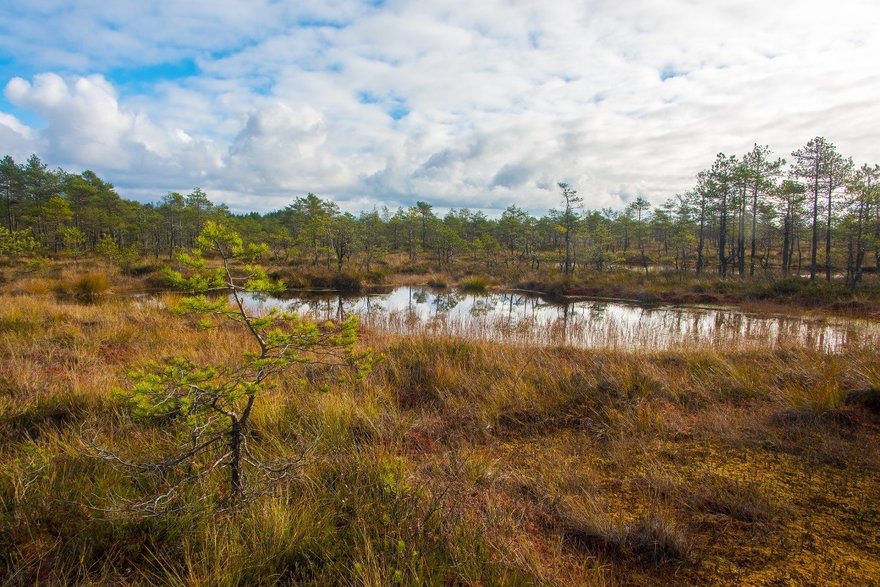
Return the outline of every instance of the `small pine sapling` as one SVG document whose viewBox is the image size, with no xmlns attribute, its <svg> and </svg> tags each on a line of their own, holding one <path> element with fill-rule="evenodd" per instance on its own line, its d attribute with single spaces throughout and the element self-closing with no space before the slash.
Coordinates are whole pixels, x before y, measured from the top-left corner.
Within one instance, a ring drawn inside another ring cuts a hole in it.
<svg viewBox="0 0 880 587">
<path fill-rule="evenodd" d="M 197 249 L 191 254 L 180 254 L 179 259 L 188 269 L 186 274 L 169 269 L 167 276 L 170 282 L 193 295 L 180 301 L 182 313 L 202 315 L 204 324 L 216 319 L 230 321 L 240 326 L 253 343 L 253 350 L 244 352 L 237 366 L 198 365 L 187 359 L 176 357 L 132 372 L 133 388 L 120 392 L 136 419 L 170 422 L 174 436 L 174 453 L 152 463 L 135 463 L 103 449 L 91 447 L 97 456 L 142 473 L 157 473 L 162 480 L 158 494 L 149 500 L 133 503 L 128 507 L 146 514 L 166 510 L 183 488 L 216 471 L 226 471 L 229 502 L 236 503 L 258 493 L 288 475 L 303 456 L 268 462 L 259 457 L 247 443 L 251 437 L 249 423 L 253 410 L 269 379 L 298 365 L 316 365 L 353 368 L 358 377 L 363 377 L 371 367 L 370 353 L 356 353 L 358 321 L 354 315 L 342 321 L 318 324 L 277 308 L 259 315 L 248 308 L 247 297 L 251 294 L 277 294 L 283 291 L 285 284 L 271 279 L 255 260 L 267 251 L 266 245 L 245 247 L 239 235 L 220 224 L 208 221 L 197 240 Z M 227 290 L 228 296 L 209 298 L 204 294 L 212 290 Z M 219 258 L 219 266 L 211 268 L 209 261 Z M 246 482 L 251 474 L 256 482 Z"/>
</svg>

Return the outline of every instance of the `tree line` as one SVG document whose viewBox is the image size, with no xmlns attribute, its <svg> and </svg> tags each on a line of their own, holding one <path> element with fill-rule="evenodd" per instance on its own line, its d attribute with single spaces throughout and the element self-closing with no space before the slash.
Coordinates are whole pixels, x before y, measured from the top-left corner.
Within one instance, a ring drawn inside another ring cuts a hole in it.
<svg viewBox="0 0 880 587">
<path fill-rule="evenodd" d="M 824 137 L 816 137 L 784 159 L 762 144 L 741 155 L 718 154 L 710 166 L 697 174 L 693 188 L 654 207 L 641 195 L 623 209 L 587 209 L 574 187 L 560 182 L 560 207 L 538 217 L 512 204 L 496 219 L 468 209 L 453 209 L 440 216 L 427 201 L 392 210 L 385 207 L 353 214 L 341 211 L 333 201 L 308 193 L 279 211 L 233 215 L 223 204 L 213 204 L 205 192 L 197 188 L 187 195 L 170 192 L 154 203 L 145 204 L 120 198 L 113 186 L 89 170 L 78 174 L 49 169 L 35 154 L 20 165 L 7 155 L 0 162 L 0 255 L 46 254 L 75 256 L 97 253 L 120 258 L 173 257 L 177 250 L 191 248 L 208 219 L 225 223 L 248 239 L 268 243 L 274 261 L 342 271 L 376 271 L 392 256 L 402 263 L 446 272 L 466 267 L 512 275 L 553 268 L 565 275 L 623 267 L 648 272 L 659 269 L 702 275 L 747 278 L 769 273 L 844 280 L 854 290 L 866 271 L 880 272 L 880 165 L 856 165 Z"/>
</svg>

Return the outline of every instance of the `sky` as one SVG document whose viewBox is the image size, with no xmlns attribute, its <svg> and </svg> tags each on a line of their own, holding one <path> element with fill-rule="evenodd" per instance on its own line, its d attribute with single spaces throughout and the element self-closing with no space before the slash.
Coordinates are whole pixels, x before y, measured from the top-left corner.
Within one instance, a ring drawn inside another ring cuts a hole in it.
<svg viewBox="0 0 880 587">
<path fill-rule="evenodd" d="M 312 191 L 350 211 L 411 205 L 421 199 L 441 210 L 466 207 L 496 215 L 512 204 L 538 214 L 560 205 L 559 181 L 577 188 L 587 208 L 621 208 L 639 195 L 657 204 L 694 186 L 696 172 L 710 166 L 716 153 L 741 154 L 760 142 L 784 158 L 815 136 L 824 136 L 858 164 L 880 162 L 880 5 L 872 0 L 662 0 L 328 0 L 308 3 L 278 0 L 5 0 L 0 9 L 0 152 L 22 162 L 33 152 L 51 166 L 73 171 L 92 169 L 128 198 L 154 202 L 170 190 L 187 193 L 198 186 L 234 211 L 270 211 Z"/>
</svg>

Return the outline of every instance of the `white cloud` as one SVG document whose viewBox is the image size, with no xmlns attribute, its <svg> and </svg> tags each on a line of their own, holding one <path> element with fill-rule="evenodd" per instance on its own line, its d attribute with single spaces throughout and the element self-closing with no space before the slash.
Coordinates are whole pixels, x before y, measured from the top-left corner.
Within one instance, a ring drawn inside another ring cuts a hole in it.
<svg viewBox="0 0 880 587">
<path fill-rule="evenodd" d="M 5 93 L 11 103 L 40 117 L 46 126 L 34 130 L 8 114 L 0 115 L 0 140 L 16 148 L 33 147 L 53 163 L 93 167 L 124 190 L 143 195 L 200 185 L 235 209 L 272 209 L 309 190 L 336 198 L 346 207 L 429 200 L 441 207 L 503 208 L 512 203 L 540 212 L 558 203 L 556 181 L 569 181 L 593 207 L 618 206 L 637 194 L 658 202 L 692 185 L 694 174 L 720 151 L 744 152 L 755 142 L 770 144 L 782 157 L 816 135 L 824 135 L 859 161 L 880 161 L 880 148 L 869 129 L 880 117 L 880 79 L 873 66 L 880 42 L 871 29 L 880 9 L 866 1 L 760 3 L 755 0 L 726 0 L 713 3 L 591 0 L 497 0 L 432 3 L 390 0 L 379 8 L 348 0 L 303 9 L 284 2 L 201 2 L 99 4 L 92 0 L 70 4 L 43 0 L 22 15 L 0 45 L 39 71 L 60 71 L 10 80 Z M 149 84 L 111 83 L 113 68 L 147 66 L 182 59 L 196 61 L 198 74 Z M 33 12 L 51 24 L 34 24 Z"/>
<path fill-rule="evenodd" d="M 147 114 L 122 108 L 113 86 L 98 74 L 67 81 L 54 73 L 36 75 L 33 83 L 15 77 L 6 85 L 5 96 L 14 105 L 34 111 L 45 123 L 45 128 L 37 130 L 26 128 L 22 136 L 36 136 L 45 144 L 44 155 L 54 163 L 105 170 L 111 181 L 117 175 L 124 177 L 130 174 L 141 175 L 140 181 L 156 181 L 154 174 L 183 175 L 199 175 L 221 167 L 220 154 L 210 141 L 194 139 L 180 128 L 161 128 L 152 123 Z"/>
<path fill-rule="evenodd" d="M 241 179 L 238 183 L 245 189 L 255 181 L 262 183 L 268 191 L 287 190 L 298 192 L 308 191 L 310 185 L 320 184 L 343 187 L 350 185 L 353 180 L 345 162 L 334 156 L 333 149 L 327 145 L 327 132 L 324 117 L 321 112 L 307 105 L 295 109 L 281 102 L 275 102 L 254 113 L 249 118 L 245 126 L 232 143 L 229 152 L 230 173 L 228 177 Z"/>
<path fill-rule="evenodd" d="M 136 117 L 120 112 L 112 86 L 99 76 L 80 77 L 70 85 L 57 75 L 49 73 L 37 76 L 32 84 L 20 78 L 11 79 L 6 88 L 6 97 L 18 107 L 33 110 L 46 120 L 52 140 L 50 144 L 50 156 L 67 161 L 76 159 L 87 165 L 96 165 L 104 168 L 125 167 L 132 163 L 128 154 L 119 147 L 124 134 L 133 128 Z"/>
<path fill-rule="evenodd" d="M 40 150 L 42 146 L 37 140 L 33 131 L 14 116 L 0 112 L 0 145 L 3 145 L 3 156 L 8 155 L 19 161 L 26 159 L 30 154 Z"/>
</svg>

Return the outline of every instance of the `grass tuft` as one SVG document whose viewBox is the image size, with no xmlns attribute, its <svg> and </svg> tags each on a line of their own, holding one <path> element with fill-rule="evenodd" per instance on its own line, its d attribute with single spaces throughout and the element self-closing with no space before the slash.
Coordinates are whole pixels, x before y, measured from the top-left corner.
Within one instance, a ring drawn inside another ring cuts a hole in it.
<svg viewBox="0 0 880 587">
<path fill-rule="evenodd" d="M 91 272 L 77 276 L 70 281 L 66 282 L 59 282 L 56 286 L 56 291 L 61 294 L 66 295 L 71 295 L 80 300 L 87 302 L 93 302 L 110 288 L 110 283 L 108 278 L 105 274 L 97 272 Z"/>
<path fill-rule="evenodd" d="M 465 279 L 461 281 L 460 286 L 463 291 L 470 293 L 483 293 L 487 291 L 490 284 L 488 278 L 480 276 L 473 276 Z"/>
<path fill-rule="evenodd" d="M 94 411 L 95 402 L 86 396 L 67 393 L 62 395 L 39 396 L 35 400 L 16 405 L 4 413 L 0 414 L 0 437 L 10 441 L 35 440 L 47 431 L 62 429 L 84 419 L 86 415 Z"/>
<path fill-rule="evenodd" d="M 625 540 L 627 545 L 635 555 L 642 559 L 658 564 L 663 564 L 673 562 L 688 562 L 691 558 L 693 546 L 685 531 L 679 526 L 669 514 L 656 510 L 652 510 L 646 514 L 640 517 L 638 521 L 628 529 Z"/>
</svg>

